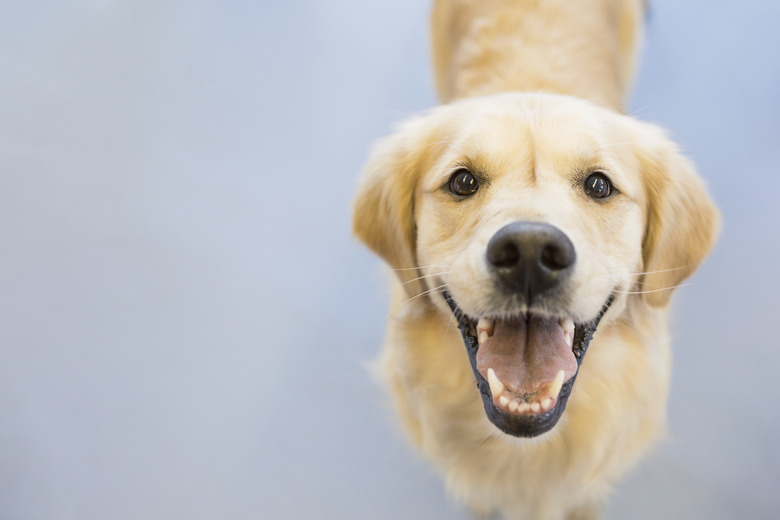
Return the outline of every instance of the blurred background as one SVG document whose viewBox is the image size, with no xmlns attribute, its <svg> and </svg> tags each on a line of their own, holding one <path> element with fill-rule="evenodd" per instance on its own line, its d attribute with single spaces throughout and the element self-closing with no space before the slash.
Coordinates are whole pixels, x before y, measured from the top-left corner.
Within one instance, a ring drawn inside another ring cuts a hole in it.
<svg viewBox="0 0 780 520">
<path fill-rule="evenodd" d="M 468 515 L 446 497 L 441 480 L 404 440 L 385 398 L 365 367 L 379 352 L 385 323 L 387 289 L 378 260 L 350 238 L 350 201 L 370 144 L 405 117 L 435 104 L 427 49 L 428 1 L 303 0 L 284 2 L 237 0 L 36 0 L 3 3 L 0 19 L 0 517 L 4 519 L 466 519 Z M 726 224 L 717 250 L 675 301 L 675 365 L 670 407 L 670 437 L 618 486 L 607 511 L 607 519 L 780 519 L 780 414 L 778 317 L 780 234 L 778 150 L 780 146 L 780 4 L 755 0 L 728 2 L 653 0 L 645 50 L 630 109 L 637 117 L 664 125 L 699 166 L 723 212 Z"/>
</svg>

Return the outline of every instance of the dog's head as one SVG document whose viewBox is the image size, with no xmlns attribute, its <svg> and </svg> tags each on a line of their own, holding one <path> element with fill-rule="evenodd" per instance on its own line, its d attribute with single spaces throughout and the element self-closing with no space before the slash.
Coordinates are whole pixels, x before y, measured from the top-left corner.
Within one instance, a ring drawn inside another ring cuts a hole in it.
<svg viewBox="0 0 780 520">
<path fill-rule="evenodd" d="M 504 432 L 519 436 L 535 436 L 552 428 L 560 418 L 591 337 L 603 314 L 606 321 L 620 314 L 631 299 L 652 307 L 666 306 L 672 290 L 694 271 L 714 243 L 719 216 L 697 175 L 659 128 L 579 100 L 555 95 L 518 93 L 461 101 L 408 121 L 397 133 L 380 142 L 369 161 L 355 202 L 354 227 L 356 235 L 395 269 L 410 298 L 424 299 L 458 321 L 489 419 Z"/>
</svg>

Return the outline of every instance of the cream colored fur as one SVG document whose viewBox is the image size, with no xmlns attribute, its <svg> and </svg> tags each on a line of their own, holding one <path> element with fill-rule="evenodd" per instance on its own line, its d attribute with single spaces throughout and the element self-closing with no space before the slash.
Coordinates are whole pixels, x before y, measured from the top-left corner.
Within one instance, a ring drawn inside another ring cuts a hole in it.
<svg viewBox="0 0 780 520">
<path fill-rule="evenodd" d="M 633 70 L 642 6 L 638 0 L 593 1 L 439 0 L 433 11 L 434 61 L 439 92 L 444 102 L 467 97 L 408 121 L 395 134 L 378 143 L 369 161 L 355 201 L 354 229 L 357 236 L 388 262 L 398 276 L 380 365 L 403 424 L 415 445 L 444 473 L 449 491 L 479 515 L 499 513 L 506 519 L 552 520 L 597 518 L 609 488 L 664 430 L 670 359 L 666 311 L 672 289 L 692 273 L 714 243 L 719 217 L 695 171 L 658 128 L 620 114 Z M 445 285 L 464 312 L 476 317 L 494 311 L 499 297 L 492 291 L 484 261 L 485 244 L 498 229 L 516 219 L 550 223 L 568 234 L 577 251 L 577 268 L 568 287 L 566 313 L 579 321 L 593 319 L 610 293 L 616 297 L 590 345 L 562 419 L 550 432 L 529 440 L 502 433 L 487 419 L 456 322 L 440 294 Z M 442 188 L 453 171 L 465 165 L 481 172 L 490 181 L 468 200 L 456 201 Z M 581 176 L 595 169 L 608 172 L 621 192 L 604 204 L 587 198 L 581 190 Z"/>
</svg>

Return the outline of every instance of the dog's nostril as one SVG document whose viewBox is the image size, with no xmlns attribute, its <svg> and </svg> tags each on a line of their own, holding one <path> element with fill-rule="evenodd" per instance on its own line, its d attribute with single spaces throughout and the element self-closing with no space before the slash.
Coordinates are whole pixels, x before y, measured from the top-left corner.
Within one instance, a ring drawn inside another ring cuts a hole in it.
<svg viewBox="0 0 780 520">
<path fill-rule="evenodd" d="M 520 259 L 520 252 L 517 244 L 511 241 L 504 241 L 503 243 L 495 244 L 487 250 L 487 257 L 489 262 L 496 267 L 510 267 L 516 265 Z"/>
<path fill-rule="evenodd" d="M 572 265 L 574 261 L 573 249 L 554 243 L 550 243 L 545 245 L 540 254 L 540 261 L 543 266 L 551 270 L 562 270 Z"/>
</svg>

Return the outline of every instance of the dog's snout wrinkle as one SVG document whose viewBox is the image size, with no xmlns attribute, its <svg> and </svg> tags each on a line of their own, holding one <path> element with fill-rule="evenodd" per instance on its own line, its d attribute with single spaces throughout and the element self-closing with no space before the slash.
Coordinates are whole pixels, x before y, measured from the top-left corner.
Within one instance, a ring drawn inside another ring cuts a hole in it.
<svg viewBox="0 0 780 520">
<path fill-rule="evenodd" d="M 560 229 L 548 224 L 537 222 L 518 221 L 509 224 L 500 229 L 489 241 L 486 252 L 487 262 L 493 269 L 498 280 L 504 285 L 524 295 L 529 303 L 536 296 L 557 286 L 573 269 L 576 259 L 575 248 L 571 241 Z"/>
</svg>

